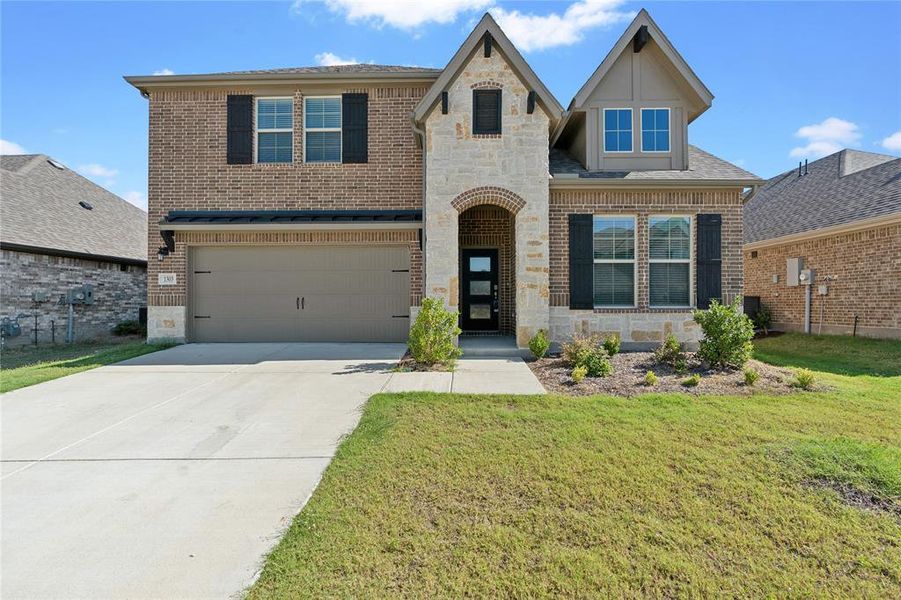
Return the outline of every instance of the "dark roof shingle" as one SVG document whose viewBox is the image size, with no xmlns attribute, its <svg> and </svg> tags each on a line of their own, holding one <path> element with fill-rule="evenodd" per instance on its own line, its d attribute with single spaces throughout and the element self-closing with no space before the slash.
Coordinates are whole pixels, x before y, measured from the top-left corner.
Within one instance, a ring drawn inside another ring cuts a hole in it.
<svg viewBox="0 0 901 600">
<path fill-rule="evenodd" d="M 43 249 L 143 261 L 147 256 L 147 214 L 139 208 L 56 162 L 57 168 L 46 155 L 11 155 L 0 157 L 0 242 Z M 81 200 L 93 207 L 89 210 L 79 205 Z"/>
<path fill-rule="evenodd" d="M 769 180 L 743 208 L 744 243 L 756 242 L 901 212 L 901 159 L 889 156 L 846 149 L 810 163 L 806 174 L 799 177 L 796 169 L 781 174 Z"/>
</svg>

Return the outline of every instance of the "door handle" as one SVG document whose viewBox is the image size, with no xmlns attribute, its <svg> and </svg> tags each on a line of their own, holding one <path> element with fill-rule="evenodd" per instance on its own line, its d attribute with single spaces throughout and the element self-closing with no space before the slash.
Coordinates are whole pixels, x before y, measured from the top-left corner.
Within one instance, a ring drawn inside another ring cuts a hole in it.
<svg viewBox="0 0 901 600">
<path fill-rule="evenodd" d="M 300 308 L 300 299 L 298 296 L 296 299 L 296 309 L 299 310 Z"/>
<path fill-rule="evenodd" d="M 301 309 L 304 310 L 305 308 L 305 297 L 302 297 L 301 300 Z"/>
</svg>

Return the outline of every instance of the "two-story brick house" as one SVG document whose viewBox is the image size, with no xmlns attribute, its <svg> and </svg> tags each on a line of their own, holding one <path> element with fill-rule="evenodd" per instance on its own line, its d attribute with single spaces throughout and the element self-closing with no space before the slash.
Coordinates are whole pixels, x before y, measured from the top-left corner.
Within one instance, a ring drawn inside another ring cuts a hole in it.
<svg viewBox="0 0 901 600">
<path fill-rule="evenodd" d="M 443 70 L 362 65 L 194 75 L 127 77 L 150 101 L 149 229 L 151 262 L 148 290 L 149 337 L 196 341 L 402 341 L 423 296 L 440 297 L 460 313 L 463 331 L 511 333 L 521 348 L 538 329 L 548 329 L 558 342 L 578 331 L 618 332 L 626 344 L 652 344 L 670 330 L 687 343 L 698 338 L 690 308 L 742 293 L 742 204 L 746 190 L 762 183 L 757 177 L 688 144 L 688 125 L 710 107 L 713 97 L 648 15 L 642 10 L 565 111 L 487 13 Z"/>
</svg>

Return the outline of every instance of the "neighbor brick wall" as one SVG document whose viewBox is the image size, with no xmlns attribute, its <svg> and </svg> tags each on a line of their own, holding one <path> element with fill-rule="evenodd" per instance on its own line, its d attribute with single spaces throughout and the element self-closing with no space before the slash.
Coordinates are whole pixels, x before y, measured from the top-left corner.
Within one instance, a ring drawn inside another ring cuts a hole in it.
<svg viewBox="0 0 901 600">
<path fill-rule="evenodd" d="M 498 248 L 499 274 L 499 327 L 501 332 L 510 335 L 515 335 L 515 229 L 514 216 L 506 209 L 499 206 L 481 205 L 466 210 L 459 215 L 459 243 L 461 249 L 472 248 Z M 462 270 L 460 276 L 462 282 Z"/>
<path fill-rule="evenodd" d="M 816 284 L 813 289 L 811 314 L 812 330 L 816 334 L 820 329 L 820 315 L 823 311 L 823 333 L 851 333 L 855 314 L 859 317 L 858 334 L 885 337 L 901 337 L 901 223 L 780 245 L 745 250 L 745 291 L 747 295 L 760 296 L 762 302 L 772 313 L 774 324 L 777 328 L 803 330 L 805 286 L 792 287 L 786 286 L 786 258 L 804 257 L 805 268 L 815 269 L 815 283 L 828 285 L 828 295 L 820 296 Z M 771 281 L 778 274 L 778 283 Z"/>
<path fill-rule="evenodd" d="M 68 306 L 58 304 L 59 298 L 69 289 L 90 283 L 94 290 L 94 305 L 75 305 L 75 327 L 76 341 L 109 336 L 113 327 L 121 321 L 138 319 L 139 308 L 146 305 L 146 269 L 142 266 L 126 265 L 124 272 L 119 264 L 74 258 L 1 250 L 0 255 L 0 270 L 4 274 L 0 281 L 0 316 L 12 317 L 25 312 L 30 317 L 21 319 L 22 333 L 21 337 L 5 340 L 11 345 L 33 342 L 34 312 L 38 314 L 38 343 L 48 343 L 51 338 L 51 320 L 55 322 L 57 343 L 65 340 Z M 35 291 L 49 294 L 48 302 L 34 303 L 31 296 Z"/>
<path fill-rule="evenodd" d="M 294 88 L 280 92 L 269 89 L 259 95 L 289 95 L 294 97 L 294 163 L 288 164 L 226 165 L 226 108 L 228 94 L 255 94 L 252 89 L 166 90 L 151 92 L 149 111 L 149 223 L 148 254 L 152 259 L 149 264 L 149 304 L 174 306 L 184 301 L 185 290 L 158 289 L 158 272 L 177 272 L 181 281 L 185 280 L 184 243 L 188 238 L 180 235 L 176 254 L 160 262 L 154 259 L 161 244 L 157 223 L 169 210 L 330 209 L 413 209 L 422 207 L 422 151 L 416 146 L 408 115 L 426 91 L 427 85 L 338 89 L 326 93 L 365 92 L 369 95 L 368 117 L 369 131 L 368 164 L 308 164 L 303 162 L 303 107 L 304 89 Z M 288 237 L 281 237 L 272 243 L 295 243 Z M 420 281 L 415 291 L 421 294 Z"/>
</svg>

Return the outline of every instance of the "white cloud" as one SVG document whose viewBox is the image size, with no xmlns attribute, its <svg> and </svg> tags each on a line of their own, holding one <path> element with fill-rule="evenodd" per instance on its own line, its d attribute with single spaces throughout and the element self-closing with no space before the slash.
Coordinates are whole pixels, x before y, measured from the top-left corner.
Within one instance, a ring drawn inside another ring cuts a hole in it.
<svg viewBox="0 0 901 600">
<path fill-rule="evenodd" d="M 881 143 L 882 147 L 888 150 L 901 152 L 901 131 L 898 131 L 883 139 Z"/>
<path fill-rule="evenodd" d="M 795 134 L 796 137 L 806 140 L 806 145 L 793 148 L 788 155 L 792 157 L 805 158 L 817 158 L 837 152 L 845 147 L 855 145 L 860 141 L 861 135 L 859 128 L 855 123 L 834 117 L 830 117 L 819 123 L 801 127 Z"/>
<path fill-rule="evenodd" d="M 359 61 L 354 58 L 343 58 L 331 52 L 324 52 L 315 55 L 316 63 L 321 66 L 335 66 L 344 65 L 359 64 Z"/>
<path fill-rule="evenodd" d="M 563 45 L 571 45 L 581 41 L 586 31 L 595 27 L 606 26 L 634 18 L 636 12 L 615 10 L 624 2 L 620 0 L 581 0 L 570 5 L 562 15 L 556 12 L 545 15 L 526 14 L 516 10 L 507 10 L 500 7 L 493 7 L 490 11 L 501 27 L 518 49 L 525 52 L 542 50 Z"/>
<path fill-rule="evenodd" d="M 134 205 L 146 210 L 147 206 L 147 201 L 146 197 L 144 193 L 139 191 L 129 191 L 121 195 L 125 200 Z"/>
<path fill-rule="evenodd" d="M 91 177 L 104 178 L 108 179 L 113 178 L 118 174 L 118 170 L 95 163 L 78 166 L 77 170 L 84 175 Z M 108 183 L 112 183 L 110 180 Z"/>
<path fill-rule="evenodd" d="M 164 68 L 153 72 L 154 77 L 155 76 L 165 76 L 172 75 L 176 74 L 172 70 L 167 68 Z"/>
<path fill-rule="evenodd" d="M 331 12 L 341 14 L 350 22 L 367 22 L 377 27 L 389 26 L 404 30 L 412 30 L 429 23 L 445 24 L 454 22 L 459 14 L 481 9 L 492 5 L 494 0 L 326 0 L 325 4 Z M 300 12 L 303 4 L 310 4 L 310 0 L 297 0 L 293 6 L 294 12 Z"/>
<path fill-rule="evenodd" d="M 20 145 L 10 141 L 6 140 L 0 139 L 0 155 L 14 155 L 27 154 L 26 150 Z"/>
</svg>

